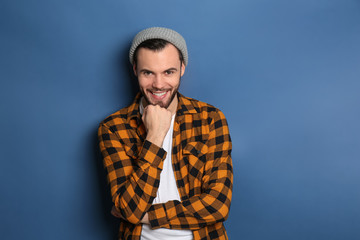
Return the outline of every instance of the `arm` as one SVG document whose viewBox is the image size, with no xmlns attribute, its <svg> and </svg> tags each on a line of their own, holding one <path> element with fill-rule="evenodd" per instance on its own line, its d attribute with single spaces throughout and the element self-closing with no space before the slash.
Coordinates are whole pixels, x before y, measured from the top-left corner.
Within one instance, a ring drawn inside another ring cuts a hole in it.
<svg viewBox="0 0 360 240">
<path fill-rule="evenodd" d="M 144 142 L 137 159 L 130 158 L 126 153 L 124 145 L 120 138 L 116 132 L 112 132 L 108 126 L 101 124 L 98 132 L 100 148 L 103 156 L 104 165 L 107 172 L 107 177 L 110 184 L 112 199 L 115 207 L 118 211 L 121 218 L 133 224 L 138 224 L 147 210 L 149 209 L 158 189 L 161 170 L 162 170 L 163 160 L 166 156 L 166 152 L 162 149 L 148 141 Z"/>
<path fill-rule="evenodd" d="M 156 195 L 159 184 L 163 161 L 166 156 L 166 152 L 160 147 L 170 125 L 171 117 L 171 113 L 165 109 L 155 106 L 149 106 L 145 108 L 143 116 L 143 121 L 147 131 L 147 136 L 139 153 L 136 159 L 129 157 L 125 150 L 125 142 L 130 142 L 130 133 L 131 129 L 121 129 L 113 132 L 110 127 L 103 124 L 100 125 L 98 133 L 100 147 L 104 160 L 104 164 L 107 171 L 107 177 L 110 184 L 113 203 L 115 209 L 112 210 L 113 215 L 134 224 L 140 223 L 141 219 L 146 220 L 147 216 L 143 219 L 146 212 L 149 208 Z"/>
<path fill-rule="evenodd" d="M 205 170 L 202 179 L 202 190 L 201 194 L 192 197 L 182 202 L 176 201 L 171 201 L 161 204 L 155 204 L 150 207 L 147 213 L 151 227 L 155 229 L 161 227 L 176 229 L 188 229 L 195 230 L 205 226 L 214 224 L 225 220 L 228 215 L 231 201 L 232 193 L 233 174 L 232 169 L 231 151 L 232 147 L 228 128 L 226 120 L 222 113 L 219 110 L 215 115 L 210 125 L 210 129 L 209 138 L 207 143 L 208 149 L 206 156 Z"/>
</svg>

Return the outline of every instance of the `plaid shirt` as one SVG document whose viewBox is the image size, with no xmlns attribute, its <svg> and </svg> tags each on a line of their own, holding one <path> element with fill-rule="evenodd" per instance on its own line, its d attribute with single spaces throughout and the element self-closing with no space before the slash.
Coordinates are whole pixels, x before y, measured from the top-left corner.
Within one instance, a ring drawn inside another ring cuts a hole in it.
<svg viewBox="0 0 360 240">
<path fill-rule="evenodd" d="M 98 134 L 100 147 L 104 160 L 108 180 L 110 184 L 113 203 L 122 216 L 119 233 L 119 239 L 140 239 L 142 227 L 140 221 L 147 211 L 151 228 L 188 229 L 193 231 L 194 240 L 203 239 L 228 239 L 223 223 L 228 215 L 231 201 L 233 177 L 231 154 L 232 145 L 226 119 L 221 111 L 210 105 L 178 94 L 179 101 L 174 124 L 172 155 L 172 164 L 181 201 L 174 200 L 159 204 L 151 204 L 156 196 L 160 180 L 160 175 L 166 155 L 165 150 L 146 140 L 146 131 L 139 112 L 139 101 L 142 94 L 138 94 L 131 105 L 111 115 L 100 123 Z"/>
</svg>

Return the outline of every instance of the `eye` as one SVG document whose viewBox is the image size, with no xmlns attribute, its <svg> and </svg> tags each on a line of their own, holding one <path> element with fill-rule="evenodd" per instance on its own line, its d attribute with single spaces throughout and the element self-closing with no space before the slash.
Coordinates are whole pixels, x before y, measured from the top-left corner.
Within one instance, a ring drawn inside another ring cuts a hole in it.
<svg viewBox="0 0 360 240">
<path fill-rule="evenodd" d="M 171 75 L 175 73 L 175 71 L 173 70 L 169 70 L 165 71 L 166 76 L 167 75 Z"/>
<path fill-rule="evenodd" d="M 143 75 L 146 76 L 150 76 L 152 73 L 153 72 L 147 71 L 143 71 Z"/>
</svg>

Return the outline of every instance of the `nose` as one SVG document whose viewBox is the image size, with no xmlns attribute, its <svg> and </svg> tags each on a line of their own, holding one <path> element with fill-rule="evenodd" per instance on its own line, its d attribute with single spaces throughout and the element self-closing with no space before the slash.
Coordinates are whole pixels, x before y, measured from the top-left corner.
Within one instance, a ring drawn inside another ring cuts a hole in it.
<svg viewBox="0 0 360 240">
<path fill-rule="evenodd" d="M 156 89 L 162 89 L 164 86 L 164 82 L 162 76 L 160 74 L 156 74 L 158 75 L 155 75 L 152 83 L 152 87 Z"/>
</svg>

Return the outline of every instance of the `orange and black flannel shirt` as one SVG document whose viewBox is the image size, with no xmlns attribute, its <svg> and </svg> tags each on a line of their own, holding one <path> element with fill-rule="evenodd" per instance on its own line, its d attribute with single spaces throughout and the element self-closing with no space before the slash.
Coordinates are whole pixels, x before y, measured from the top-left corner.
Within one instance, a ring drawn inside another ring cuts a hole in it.
<svg viewBox="0 0 360 240">
<path fill-rule="evenodd" d="M 165 150 L 146 140 L 146 132 L 139 111 L 139 101 L 142 95 L 138 93 L 133 104 L 111 115 L 101 123 L 98 132 L 100 148 L 104 159 L 104 164 L 110 185 L 113 203 L 122 216 L 119 232 L 119 239 L 140 239 L 142 227 L 140 221 L 147 211 L 151 228 L 189 229 L 193 232 L 194 240 L 215 239 L 228 239 L 223 223 L 228 217 L 232 194 L 233 175 L 231 155 L 232 146 L 226 119 L 221 111 L 210 105 L 178 94 L 179 102 L 174 124 L 172 155 L 172 164 L 181 201 L 175 200 L 159 204 L 151 204 L 157 193 L 164 160 L 167 154 Z"/>
</svg>

